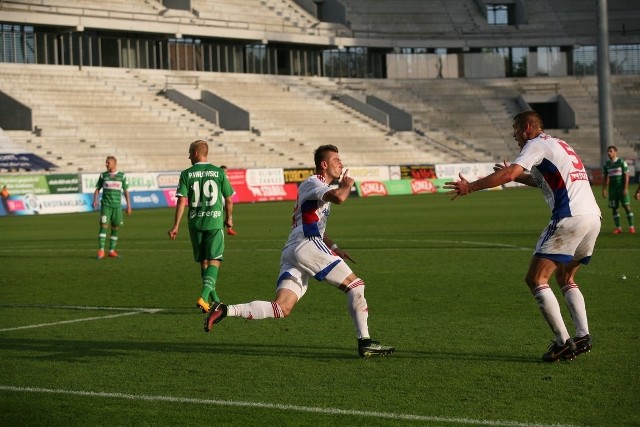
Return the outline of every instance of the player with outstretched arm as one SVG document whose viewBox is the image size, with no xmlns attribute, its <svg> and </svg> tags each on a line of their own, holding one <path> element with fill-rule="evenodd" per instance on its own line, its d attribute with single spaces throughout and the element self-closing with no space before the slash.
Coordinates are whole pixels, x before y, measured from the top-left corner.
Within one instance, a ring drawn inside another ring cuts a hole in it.
<svg viewBox="0 0 640 427">
<path fill-rule="evenodd" d="M 513 122 L 513 134 L 521 151 L 512 164 L 496 164 L 492 174 L 470 183 L 460 173 L 458 182 L 446 182 L 445 186 L 455 198 L 480 190 L 494 187 L 513 181 L 539 188 L 551 210 L 551 220 L 539 238 L 525 278 L 543 316 L 553 332 L 555 338 L 542 359 L 548 363 L 562 359 L 569 360 L 582 353 L 590 351 L 592 347 L 584 298 L 574 277 L 580 266 L 589 262 L 601 227 L 601 213 L 594 196 L 583 163 L 573 149 L 564 141 L 545 134 L 542 119 L 536 111 L 525 111 L 516 115 Z M 557 298 L 548 284 L 553 273 L 565 299 L 576 329 L 576 335 L 572 339 L 565 325 Z"/>
</svg>

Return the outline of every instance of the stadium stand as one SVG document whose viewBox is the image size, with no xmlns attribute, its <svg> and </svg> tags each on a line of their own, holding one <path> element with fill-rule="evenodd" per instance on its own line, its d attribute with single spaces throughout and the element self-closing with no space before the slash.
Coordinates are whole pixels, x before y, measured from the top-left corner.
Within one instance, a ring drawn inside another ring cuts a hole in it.
<svg viewBox="0 0 640 427">
<path fill-rule="evenodd" d="M 161 0 L 139 0 L 135 1 L 119 0 L 100 1 L 96 0 L 82 0 L 71 2 L 63 0 L 3 0 L 0 4 L 0 9 L 17 16 L 28 15 L 35 18 L 33 23 L 40 23 L 41 15 L 47 15 L 51 24 L 68 25 L 108 21 L 107 26 L 116 29 L 130 29 L 135 22 L 151 25 L 158 24 L 167 24 L 174 28 L 178 25 L 187 25 L 197 27 L 204 31 L 211 30 L 223 36 L 234 36 L 239 32 L 245 32 L 253 37 L 260 37 L 266 34 L 290 33 L 299 35 L 304 34 L 331 36 L 336 34 L 332 25 L 326 25 L 292 2 L 276 0 L 229 0 L 223 1 L 191 0 L 189 10 L 166 8 Z"/>
<path fill-rule="evenodd" d="M 57 165 L 60 172 L 98 170 L 107 154 L 119 156 L 121 166 L 131 171 L 177 169 L 184 165 L 185 146 L 191 139 L 202 138 L 214 141 L 217 161 L 236 167 L 286 167 L 309 166 L 307 153 L 320 143 L 336 143 L 347 157 L 362 165 L 471 161 L 492 161 L 512 158 L 517 149 L 510 134 L 509 120 L 518 109 L 515 99 L 522 93 L 545 93 L 550 86 L 550 79 L 467 79 L 395 81 L 355 79 L 338 83 L 327 79 L 221 73 L 190 73 L 199 77 L 200 86 L 250 111 L 253 131 L 226 131 L 166 99 L 161 93 L 166 84 L 166 73 L 161 70 L 133 70 L 90 67 L 81 71 L 73 67 L 4 64 L 1 89 L 32 108 L 34 124 L 40 132 L 5 131 L 13 141 Z M 553 78 L 553 87 L 562 94 L 575 109 L 578 128 L 560 130 L 582 155 L 588 164 L 597 165 L 599 161 L 597 87 L 596 78 Z M 373 94 L 413 114 L 416 132 L 395 132 L 336 102 L 333 97 L 338 93 Z M 639 137 L 634 123 L 640 110 L 638 76 L 615 76 L 614 81 L 613 103 L 616 122 L 614 137 L 622 151 L 631 152 Z"/>
<path fill-rule="evenodd" d="M 160 94 L 166 83 L 165 71 L 86 68 L 81 71 L 70 67 L 7 65 L 2 85 L 4 91 L 33 108 L 34 123 L 40 130 L 40 137 L 25 131 L 5 131 L 9 136 L 35 153 L 58 164 L 61 171 L 94 170 L 101 167 L 104 155 L 111 154 L 118 156 L 120 165 L 130 171 L 177 169 L 184 166 L 187 146 L 192 139 L 201 138 L 213 141 L 216 148 L 213 156 L 217 162 L 240 167 L 309 166 L 309 152 L 319 144 L 332 143 L 340 145 L 345 156 L 357 159 L 357 163 L 363 165 L 386 163 L 391 158 L 400 163 L 415 162 L 431 163 L 446 160 L 437 149 L 418 151 L 403 139 L 390 134 L 387 129 L 332 102 L 330 92 L 316 92 L 299 78 L 232 74 L 198 73 L 201 89 L 207 89 L 251 111 L 253 132 L 223 130 L 178 106 Z"/>
<path fill-rule="evenodd" d="M 593 70 L 596 35 L 596 2 L 531 0 L 511 2 L 416 0 L 375 1 L 341 0 L 345 19 L 329 19 L 306 6 L 313 2 L 286 0 L 189 0 L 185 9 L 168 8 L 162 0 L 2 0 L 1 8 L 0 90 L 32 109 L 34 129 L 30 131 L 4 130 L 14 151 L 16 146 L 56 164 L 58 172 L 101 171 L 105 155 L 115 154 L 126 171 L 179 170 L 187 163 L 186 145 L 198 137 L 212 142 L 215 161 L 233 167 L 287 167 L 310 166 L 309 151 L 321 143 L 336 143 L 349 163 L 361 165 L 485 161 L 513 158 L 517 148 L 510 133 L 511 116 L 523 107 L 519 100 L 561 96 L 571 107 L 576 126 L 550 128 L 550 133 L 568 138 L 592 167 L 600 164 L 598 95 L 598 82 Z M 623 157 L 634 157 L 640 141 L 635 125 L 640 109 L 640 59 L 640 7 L 631 0 L 609 0 L 610 43 L 623 46 L 612 61 L 611 92 L 613 111 L 613 138 Z M 207 90 L 250 112 L 251 131 L 231 131 L 217 126 L 164 97 L 163 90 L 170 85 L 197 100 L 199 90 Z M 525 45 L 532 62 L 539 47 L 556 46 L 554 53 L 567 58 L 564 73 L 551 72 L 524 64 L 519 74 L 506 68 L 502 77 L 465 76 L 485 61 L 475 59 L 486 50 L 508 56 Z M 409 113 L 413 119 L 414 131 L 395 131 L 337 101 L 341 94 L 360 99 L 371 94 Z M 417 75 L 386 78 L 386 55 L 403 55 L 410 67 L 414 54 L 426 59 L 433 78 Z M 433 66 L 438 48 L 455 59 L 444 78 L 435 78 Z M 497 5 L 508 9 L 509 25 L 490 25 L 487 10 Z M 574 72 L 573 56 L 582 55 L 580 73 Z M 179 84 L 180 80 L 198 82 L 194 87 Z"/>
<path fill-rule="evenodd" d="M 485 46 L 504 46 L 507 36 L 511 45 L 558 45 L 587 42 L 592 43 L 598 2 L 586 2 L 578 0 L 549 1 L 545 0 L 511 1 L 492 1 L 460 0 L 447 2 L 435 0 L 397 0 L 386 2 L 371 2 L 367 0 L 340 0 L 347 6 L 347 15 L 354 37 L 383 38 L 395 40 L 412 39 L 444 39 L 450 42 L 462 41 L 463 45 L 472 46 L 478 42 Z M 612 43 L 622 42 L 623 31 L 636 37 L 640 26 L 640 11 L 633 0 L 609 0 L 609 22 Z M 505 6 L 513 16 L 516 25 L 489 25 L 485 9 L 490 6 Z"/>
<path fill-rule="evenodd" d="M 105 156 L 111 154 L 119 157 L 121 166 L 130 170 L 143 170 L 157 166 L 165 166 L 165 162 L 153 162 L 153 158 L 174 156 L 179 151 L 170 148 L 189 134 L 192 138 L 205 137 L 212 131 L 211 124 L 202 122 L 187 112 L 170 108 L 161 108 L 168 102 L 127 76 L 127 70 L 111 69 L 96 69 L 80 71 L 76 68 L 45 66 L 5 66 L 2 87 L 10 94 L 33 109 L 34 126 L 40 129 L 39 136 L 22 132 L 6 131 L 9 136 L 35 153 L 59 166 L 59 171 L 89 171 L 100 170 Z M 182 150 L 180 154 L 184 159 L 186 151 Z"/>
</svg>

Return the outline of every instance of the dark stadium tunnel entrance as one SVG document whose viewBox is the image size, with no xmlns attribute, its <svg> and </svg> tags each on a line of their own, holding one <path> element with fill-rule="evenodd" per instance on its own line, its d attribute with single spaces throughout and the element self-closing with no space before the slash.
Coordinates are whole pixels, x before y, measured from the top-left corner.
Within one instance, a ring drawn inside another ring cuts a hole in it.
<svg viewBox="0 0 640 427">
<path fill-rule="evenodd" d="M 530 104 L 531 108 L 537 112 L 541 116 L 546 128 L 551 129 L 555 129 L 559 128 L 558 109 L 557 103 L 549 102 L 551 103 L 536 103 Z"/>
<path fill-rule="evenodd" d="M 545 125 L 545 129 L 576 129 L 576 125 L 575 114 L 574 110 L 567 100 L 560 94 L 524 94 L 517 99 L 517 103 L 524 109 L 530 109 L 536 111 L 541 117 Z"/>
</svg>

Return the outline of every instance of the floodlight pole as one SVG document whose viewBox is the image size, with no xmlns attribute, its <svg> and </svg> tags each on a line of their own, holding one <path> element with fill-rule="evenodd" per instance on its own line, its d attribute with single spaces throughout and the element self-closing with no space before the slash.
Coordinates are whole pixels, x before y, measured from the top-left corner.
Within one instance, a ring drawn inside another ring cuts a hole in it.
<svg viewBox="0 0 640 427">
<path fill-rule="evenodd" d="M 607 159 L 607 147 L 613 144 L 612 107 L 610 92 L 610 71 L 609 50 L 608 25 L 607 0 L 597 0 L 598 10 L 597 18 L 598 24 L 597 58 L 598 80 L 598 100 L 600 128 L 600 154 L 601 166 Z"/>
</svg>

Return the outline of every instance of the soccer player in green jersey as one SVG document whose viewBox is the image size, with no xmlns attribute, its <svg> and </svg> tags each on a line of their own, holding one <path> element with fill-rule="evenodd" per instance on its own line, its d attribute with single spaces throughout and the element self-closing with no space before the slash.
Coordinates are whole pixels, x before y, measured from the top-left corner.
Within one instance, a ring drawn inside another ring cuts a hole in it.
<svg viewBox="0 0 640 427">
<path fill-rule="evenodd" d="M 107 171 L 100 174 L 94 194 L 93 203 L 93 208 L 98 209 L 98 196 L 102 189 L 100 220 L 99 243 L 99 247 L 97 258 L 102 259 L 105 255 L 105 247 L 107 232 L 107 228 L 111 225 L 110 243 L 108 257 L 118 257 L 116 250 L 118 239 L 119 226 L 123 225 L 123 214 L 121 202 L 121 198 L 123 193 L 126 201 L 126 212 L 129 217 L 132 211 L 126 175 L 122 172 L 117 171 L 117 159 L 111 155 L 106 158 L 106 165 Z"/>
<path fill-rule="evenodd" d="M 622 233 L 620 217 L 618 208 L 621 203 L 626 212 L 630 233 L 635 233 L 634 220 L 634 215 L 630 207 L 630 197 L 628 193 L 629 175 L 627 163 L 617 155 L 618 151 L 615 146 L 609 146 L 607 150 L 608 159 L 603 166 L 603 183 L 602 194 L 604 198 L 607 198 L 607 189 L 608 191 L 608 207 L 612 209 L 613 216 L 615 227 L 612 234 L 618 234 Z"/>
<path fill-rule="evenodd" d="M 211 164 L 207 161 L 208 151 L 208 144 L 204 141 L 198 140 L 191 143 L 189 150 L 189 156 L 192 166 L 181 172 L 176 193 L 177 200 L 173 227 L 168 233 L 170 238 L 175 240 L 183 214 L 188 204 L 188 226 L 192 245 L 194 260 L 200 264 L 203 286 L 201 295 L 197 302 L 196 306 L 205 313 L 209 311 L 211 302 L 220 302 L 216 289 L 216 285 L 219 267 L 223 259 L 224 245 L 224 227 L 233 228 L 232 216 L 233 204 L 232 198 L 234 191 L 228 180 L 224 170 Z"/>
</svg>

